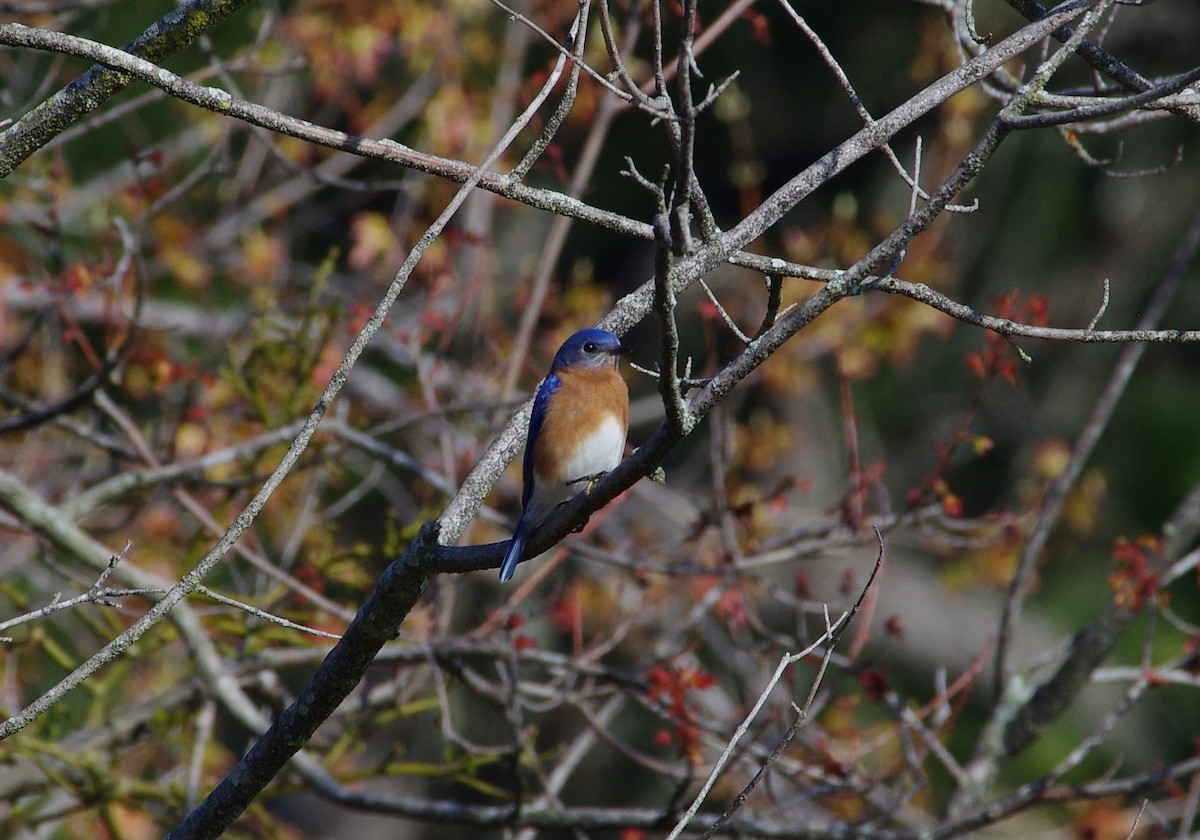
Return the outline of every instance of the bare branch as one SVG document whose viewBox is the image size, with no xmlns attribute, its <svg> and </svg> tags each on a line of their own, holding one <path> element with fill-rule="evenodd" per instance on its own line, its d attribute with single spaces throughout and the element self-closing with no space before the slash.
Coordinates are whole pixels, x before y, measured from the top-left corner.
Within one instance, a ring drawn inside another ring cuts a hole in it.
<svg viewBox="0 0 1200 840">
<path fill-rule="evenodd" d="M 126 87 L 131 79 L 116 68 L 96 66 L 35 109 L 5 128 L 0 135 L 0 179 L 4 178 L 23 161 L 65 129 Z M 136 39 L 125 46 L 124 52 L 149 62 L 158 63 L 191 43 L 245 5 L 250 0 L 190 0 L 151 25 Z M 6 28 L 20 25 L 5 23 Z"/>
</svg>

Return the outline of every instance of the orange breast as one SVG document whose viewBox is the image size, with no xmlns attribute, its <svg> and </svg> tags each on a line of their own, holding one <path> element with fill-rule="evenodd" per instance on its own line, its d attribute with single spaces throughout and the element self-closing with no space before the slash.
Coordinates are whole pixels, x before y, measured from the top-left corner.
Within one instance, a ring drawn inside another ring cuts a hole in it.
<svg viewBox="0 0 1200 840">
<path fill-rule="evenodd" d="M 553 397 L 540 433 L 534 457 L 534 469 L 539 483 L 561 484 L 612 468 L 620 460 L 624 444 L 624 433 L 627 428 L 629 403 L 627 385 L 613 366 L 600 369 L 583 369 L 564 371 L 559 374 L 561 385 Z M 619 438 L 610 433 L 614 420 L 619 427 Z M 572 496 L 582 487 L 570 487 Z"/>
</svg>

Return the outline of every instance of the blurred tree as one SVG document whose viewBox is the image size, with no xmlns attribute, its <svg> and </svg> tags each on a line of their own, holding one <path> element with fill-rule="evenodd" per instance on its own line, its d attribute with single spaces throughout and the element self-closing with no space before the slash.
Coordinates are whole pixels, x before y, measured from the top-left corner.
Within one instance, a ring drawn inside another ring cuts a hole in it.
<svg viewBox="0 0 1200 840">
<path fill-rule="evenodd" d="M 0 836 L 338 837 L 506 834 L 805 837 L 1186 836 L 1200 829 L 1200 547 L 1196 253 L 1200 240 L 1198 9 L 1187 3 L 1035 2 L 659 3 L 192 0 L 181 5 L 10 0 L 0 32 L 0 434 L 0 656 Z M 636 346 L 630 457 L 539 531 L 513 586 L 497 586 L 495 569 L 516 508 L 528 395 L 564 336 L 598 320 Z"/>
</svg>

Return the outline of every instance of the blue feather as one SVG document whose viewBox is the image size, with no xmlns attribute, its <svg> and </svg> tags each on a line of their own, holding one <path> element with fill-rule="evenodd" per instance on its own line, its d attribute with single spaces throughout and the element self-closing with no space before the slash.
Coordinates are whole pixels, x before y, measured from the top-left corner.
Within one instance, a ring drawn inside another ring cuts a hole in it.
<svg viewBox="0 0 1200 840">
<path fill-rule="evenodd" d="M 517 565 L 522 558 L 529 533 L 526 517 L 522 514 L 519 520 L 513 536 L 509 543 L 499 571 L 499 578 L 501 582 L 507 582 L 513 575 Z"/>
<path fill-rule="evenodd" d="M 532 409 L 523 462 L 523 483 L 522 507 L 527 506 L 534 488 L 535 443 L 538 439 L 544 422 L 551 398 L 560 388 L 562 383 L 557 374 L 552 372 L 542 382 L 535 397 L 534 404 Z"/>
</svg>

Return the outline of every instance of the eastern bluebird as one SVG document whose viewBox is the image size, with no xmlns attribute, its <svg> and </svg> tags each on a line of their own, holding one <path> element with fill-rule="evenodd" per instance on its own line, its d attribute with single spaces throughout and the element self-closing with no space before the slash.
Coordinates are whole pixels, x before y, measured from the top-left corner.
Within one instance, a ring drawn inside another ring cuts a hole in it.
<svg viewBox="0 0 1200 840">
<path fill-rule="evenodd" d="M 580 482 L 589 482 L 617 466 L 623 457 L 628 424 L 628 389 L 618 370 L 620 355 L 629 351 L 616 334 L 592 327 L 576 333 L 565 341 L 554 358 L 549 374 L 540 385 L 534 401 L 523 462 L 523 509 L 500 568 L 500 581 L 509 580 L 522 557 L 528 537 L 549 517 L 556 507 L 584 490 Z"/>
</svg>

